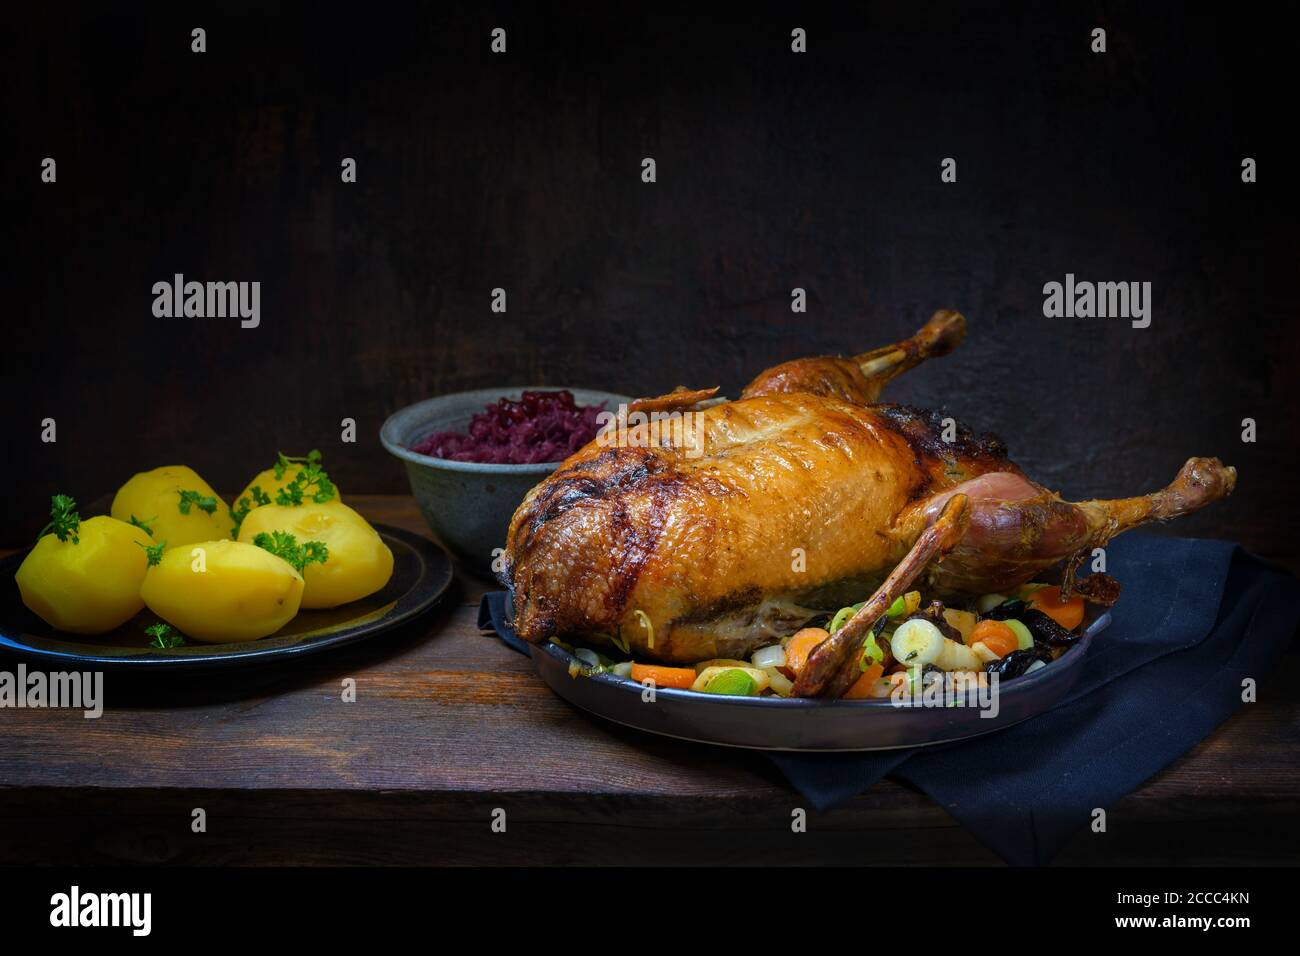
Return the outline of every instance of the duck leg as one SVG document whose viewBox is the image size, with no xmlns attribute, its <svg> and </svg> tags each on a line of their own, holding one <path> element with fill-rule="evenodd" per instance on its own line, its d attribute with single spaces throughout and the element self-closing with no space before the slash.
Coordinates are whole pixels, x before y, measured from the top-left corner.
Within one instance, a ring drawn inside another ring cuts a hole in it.
<svg viewBox="0 0 1300 956">
<path fill-rule="evenodd" d="M 968 501 L 965 495 L 955 494 L 947 500 L 937 520 L 920 533 L 912 547 L 863 607 L 838 630 L 814 649 L 795 683 L 792 695 L 799 697 L 840 697 L 859 676 L 858 657 L 865 640 L 876 623 L 934 559 L 947 553 L 961 540 L 969 522 Z"/>
<path fill-rule="evenodd" d="M 1164 521 L 1195 511 L 1230 494 L 1235 486 L 1237 471 L 1214 458 L 1190 458 L 1168 486 L 1146 496 L 1070 503 L 1019 474 L 995 471 L 972 479 L 917 504 L 897 522 L 903 539 L 933 521 L 952 496 L 961 495 L 970 499 L 970 530 L 947 556 L 927 570 L 927 585 L 943 593 L 975 594 L 1001 592 L 1027 582 L 1041 572 L 1063 560 L 1104 545 L 1119 533 L 1152 521 Z"/>
<path fill-rule="evenodd" d="M 966 320 L 959 312 L 939 309 L 919 331 L 908 339 L 849 358 L 825 357 L 799 359 L 780 364 L 763 372 L 748 385 L 742 394 L 742 398 L 782 393 L 805 392 L 837 398 L 859 404 L 874 404 L 885 385 L 894 378 L 928 359 L 947 355 L 963 340 Z"/>
</svg>

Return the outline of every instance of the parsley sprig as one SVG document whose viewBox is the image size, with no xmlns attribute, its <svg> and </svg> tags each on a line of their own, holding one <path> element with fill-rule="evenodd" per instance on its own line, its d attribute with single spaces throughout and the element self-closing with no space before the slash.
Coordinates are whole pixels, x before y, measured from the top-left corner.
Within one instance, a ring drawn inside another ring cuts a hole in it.
<svg viewBox="0 0 1300 956">
<path fill-rule="evenodd" d="M 274 476 L 276 481 L 280 481 L 289 468 L 296 464 L 313 464 L 319 466 L 322 460 L 322 455 L 318 449 L 312 449 L 307 455 L 302 457 L 286 456 L 281 452 L 277 452 L 277 460 L 273 467 Z"/>
<path fill-rule="evenodd" d="M 200 510 L 210 515 L 215 513 L 217 505 L 217 499 L 213 496 L 205 496 L 194 490 L 180 490 L 179 495 L 178 509 L 182 515 L 190 515 L 192 507 L 196 507 Z"/>
<path fill-rule="evenodd" d="M 72 497 L 64 495 L 51 496 L 50 521 L 38 534 L 38 539 L 48 533 L 52 533 L 62 542 L 66 542 L 70 537 L 74 544 L 80 543 L 78 534 L 81 519 L 76 509 L 76 502 Z"/>
<path fill-rule="evenodd" d="M 149 567 L 157 566 L 161 560 L 167 544 L 166 540 L 150 545 L 146 545 L 139 542 L 135 542 L 145 551 Z"/>
<path fill-rule="evenodd" d="M 254 545 L 280 557 L 301 573 L 307 564 L 314 563 L 324 564 L 328 559 L 328 547 L 324 542 L 316 541 L 305 542 L 300 545 L 294 535 L 287 532 L 276 531 L 269 533 L 263 532 L 256 535 L 253 540 Z"/>
<path fill-rule="evenodd" d="M 254 507 L 258 507 L 271 504 L 271 497 L 261 490 L 260 486 L 255 485 L 250 489 L 251 501 L 249 496 L 241 496 L 230 513 L 233 522 L 232 537 L 237 539 L 242 523 Z"/>
<path fill-rule="evenodd" d="M 275 503 L 284 506 L 302 505 L 307 498 L 316 503 L 322 503 L 333 499 L 338 492 L 321 465 L 322 457 L 319 450 L 312 449 L 306 457 L 292 457 L 279 453 L 273 470 L 277 481 L 281 480 L 290 467 L 301 465 L 299 471 L 290 482 L 277 492 Z"/>
<path fill-rule="evenodd" d="M 145 633 L 152 637 L 149 646 L 160 649 L 168 649 L 185 645 L 184 637 L 175 631 L 169 624 L 159 623 L 145 629 Z"/>
<path fill-rule="evenodd" d="M 139 528 L 151 537 L 153 536 L 152 528 L 148 522 L 152 522 L 157 520 L 157 515 L 147 519 L 139 519 L 133 514 L 129 516 L 129 523 L 134 526 Z"/>
</svg>

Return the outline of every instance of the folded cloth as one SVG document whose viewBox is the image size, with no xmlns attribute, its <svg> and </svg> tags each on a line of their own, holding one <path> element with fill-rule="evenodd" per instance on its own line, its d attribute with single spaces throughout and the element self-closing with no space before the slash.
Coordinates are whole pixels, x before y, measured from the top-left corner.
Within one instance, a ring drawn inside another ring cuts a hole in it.
<svg viewBox="0 0 1300 956">
<path fill-rule="evenodd" d="M 1229 542 L 1129 534 L 1107 547 L 1107 569 L 1124 587 L 1110 627 L 1093 640 L 1082 673 L 1072 691 L 1050 711 L 997 733 L 940 747 L 873 753 L 774 753 L 768 755 L 800 793 L 818 809 L 827 809 L 858 795 L 888 774 L 925 792 L 1003 859 L 1012 864 L 1046 864 L 1074 833 L 1091 822 L 1095 809 L 1108 807 L 1197 744 L 1242 705 L 1246 679 L 1264 684 L 1269 666 L 1295 634 L 1300 620 L 1300 582 Z M 503 593 L 485 595 L 478 622 L 524 653 L 527 647 L 509 630 Z"/>
</svg>

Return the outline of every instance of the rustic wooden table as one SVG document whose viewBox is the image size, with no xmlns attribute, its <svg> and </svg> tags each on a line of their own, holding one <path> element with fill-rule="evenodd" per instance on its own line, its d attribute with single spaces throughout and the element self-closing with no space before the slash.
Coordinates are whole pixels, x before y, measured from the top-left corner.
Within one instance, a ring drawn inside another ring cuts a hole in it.
<svg viewBox="0 0 1300 956">
<path fill-rule="evenodd" d="M 106 679 L 107 711 L 95 721 L 76 711 L 0 709 L 0 863 L 366 864 L 995 863 L 995 858 L 927 796 L 887 780 L 838 810 L 809 814 L 807 833 L 790 833 L 791 810 L 803 801 L 763 755 L 653 737 L 590 718 L 552 695 L 524 659 L 475 626 L 478 598 L 491 583 L 460 574 L 450 597 L 424 621 L 373 641 L 286 666 L 164 681 Z M 1261 685 L 1260 702 L 1244 709 L 1201 745 L 1112 809 L 1109 834 L 1081 833 L 1058 858 L 1061 863 L 1295 863 L 1300 851 L 1300 656 L 1293 650 Z M 425 532 L 412 502 L 406 497 L 352 496 L 348 501 L 373 520 Z M 344 679 L 356 678 L 357 702 L 342 701 Z M 191 832 L 192 813 L 206 812 L 206 833 Z M 492 831 L 493 812 L 505 810 L 505 833 Z"/>
</svg>

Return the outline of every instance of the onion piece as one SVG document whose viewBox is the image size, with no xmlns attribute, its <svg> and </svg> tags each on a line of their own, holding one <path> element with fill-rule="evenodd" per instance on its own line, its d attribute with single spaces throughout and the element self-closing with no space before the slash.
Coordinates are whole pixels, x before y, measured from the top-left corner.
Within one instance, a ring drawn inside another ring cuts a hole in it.
<svg viewBox="0 0 1300 956">
<path fill-rule="evenodd" d="M 900 624 L 891 639 L 891 648 L 895 659 L 909 667 L 917 667 L 934 662 L 941 652 L 946 639 L 936 626 L 923 618 L 912 618 Z"/>
<path fill-rule="evenodd" d="M 752 656 L 753 665 L 761 669 L 773 668 L 785 666 L 786 662 L 786 649 L 779 644 L 761 648 L 755 651 Z"/>
<path fill-rule="evenodd" d="M 889 698 L 892 694 L 896 683 L 891 677 L 881 677 L 875 681 L 871 689 L 870 696 L 873 699 L 880 699 Z"/>
<path fill-rule="evenodd" d="M 784 697 L 790 696 L 793 690 L 794 684 L 775 666 L 763 668 L 764 673 L 768 676 L 770 689 L 779 696 Z"/>
<path fill-rule="evenodd" d="M 644 611 L 638 609 L 633 612 L 634 616 L 647 633 L 647 646 L 652 649 L 655 647 L 655 635 L 653 625 L 649 617 Z"/>
<path fill-rule="evenodd" d="M 983 665 L 978 656 L 969 646 L 943 637 L 943 644 L 939 653 L 932 662 L 943 671 L 978 671 Z"/>
</svg>

